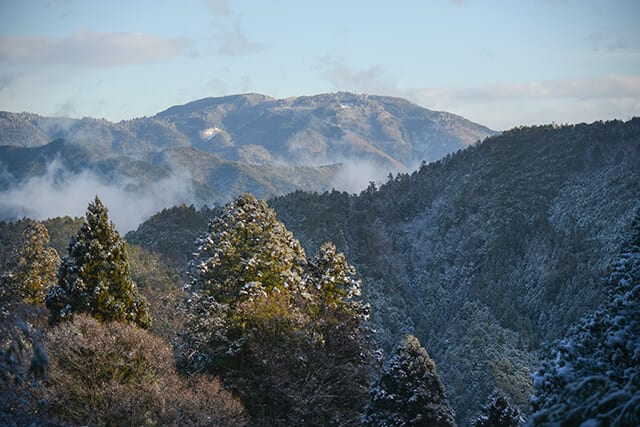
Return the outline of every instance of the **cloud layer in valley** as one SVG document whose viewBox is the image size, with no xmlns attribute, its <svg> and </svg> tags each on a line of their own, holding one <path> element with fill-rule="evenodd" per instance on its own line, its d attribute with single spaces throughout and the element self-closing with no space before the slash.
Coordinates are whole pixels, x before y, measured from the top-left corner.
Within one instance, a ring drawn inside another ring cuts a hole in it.
<svg viewBox="0 0 640 427">
<path fill-rule="evenodd" d="M 373 182 L 378 186 L 386 182 L 390 171 L 375 162 L 354 158 L 342 160 L 340 169 L 336 174 L 332 181 L 332 187 L 339 191 L 345 191 L 349 193 L 357 194 L 364 190 Z"/>
<path fill-rule="evenodd" d="M 147 185 L 137 191 L 134 182 L 124 179 L 114 183 L 106 183 L 91 171 L 87 170 L 77 174 L 72 174 L 62 169 L 58 160 L 48 165 L 46 174 L 31 178 L 12 187 L 0 194 L 0 218 L 18 218 L 27 217 L 41 220 L 53 217 L 69 215 L 74 217 L 84 215 L 88 204 L 97 195 L 109 209 L 110 218 L 122 233 L 134 229 L 147 218 L 162 209 L 184 203 L 194 203 L 195 198 L 189 174 L 175 171 L 168 177 Z"/>
</svg>

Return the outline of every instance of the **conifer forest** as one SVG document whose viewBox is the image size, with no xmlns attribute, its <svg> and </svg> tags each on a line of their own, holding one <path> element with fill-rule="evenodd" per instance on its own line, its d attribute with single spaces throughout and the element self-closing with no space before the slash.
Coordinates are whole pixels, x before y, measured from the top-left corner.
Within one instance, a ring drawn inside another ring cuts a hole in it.
<svg viewBox="0 0 640 427">
<path fill-rule="evenodd" d="M 334 190 L 317 192 L 299 190 L 264 200 L 246 192 L 225 203 L 198 206 L 182 204 L 153 213 L 135 229 L 122 234 L 111 220 L 109 207 L 98 195 L 89 201 L 83 217 L 17 218 L 0 222 L 0 424 L 10 426 L 506 426 L 640 426 L 640 119 L 585 124 L 520 127 L 494 135 L 410 172 L 392 174 L 357 194 Z"/>
</svg>

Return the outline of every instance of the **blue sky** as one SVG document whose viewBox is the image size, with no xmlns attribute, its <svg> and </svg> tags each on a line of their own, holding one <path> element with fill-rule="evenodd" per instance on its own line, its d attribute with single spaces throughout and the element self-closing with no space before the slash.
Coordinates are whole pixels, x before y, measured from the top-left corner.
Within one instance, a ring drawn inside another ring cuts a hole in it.
<svg viewBox="0 0 640 427">
<path fill-rule="evenodd" d="M 34 112 L 45 115 L 102 117 L 114 121 L 155 114 L 163 109 L 204 97 L 253 92 L 280 98 L 341 90 L 403 97 L 427 108 L 452 112 L 499 130 L 527 124 L 578 122 L 619 118 L 625 120 L 640 113 L 640 1 L 543 0 L 493 1 L 474 0 L 392 1 L 329 0 L 308 2 L 298 0 L 244 1 L 239 0 L 165 1 L 0 0 L 0 110 Z"/>
</svg>

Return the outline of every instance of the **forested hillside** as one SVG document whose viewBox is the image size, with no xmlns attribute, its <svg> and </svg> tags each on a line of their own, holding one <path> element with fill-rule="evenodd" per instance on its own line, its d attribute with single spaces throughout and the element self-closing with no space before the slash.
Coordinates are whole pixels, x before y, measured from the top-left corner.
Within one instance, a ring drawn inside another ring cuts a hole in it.
<svg viewBox="0 0 640 427">
<path fill-rule="evenodd" d="M 271 202 L 282 220 L 309 246 L 329 237 L 354 261 L 367 285 L 365 294 L 377 309 L 373 311 L 383 341 L 394 342 L 399 332 L 408 329 L 422 339 L 438 364 L 459 417 L 468 415 L 495 386 L 504 388 L 520 403 L 527 402 L 529 391 L 524 384 L 540 342 L 560 336 L 568 324 L 604 300 L 604 292 L 600 283 L 618 250 L 640 204 L 640 119 L 625 123 L 613 122 L 555 128 L 551 126 L 516 129 L 424 167 L 414 174 L 398 176 L 377 191 L 372 188 L 356 198 L 337 193 L 312 196 L 300 192 Z"/>
<path fill-rule="evenodd" d="M 529 421 L 530 426 L 550 424 L 573 425 L 607 425 L 613 427 L 637 425 L 640 420 L 640 385 L 637 380 L 640 367 L 640 214 L 634 222 L 632 232 L 613 266 L 611 275 L 603 281 L 603 287 L 607 294 L 606 302 L 596 310 L 586 315 L 570 328 L 566 336 L 545 348 L 545 361 L 533 376 L 536 393 L 531 402 L 536 410 Z"/>
<path fill-rule="evenodd" d="M 142 248 L 126 244 L 108 217 L 108 209 L 97 196 L 90 204 L 83 219 L 59 218 L 42 223 L 28 218 L 14 223 L 0 222 L 0 238 L 6 246 L 0 258 L 0 424 L 10 426 L 35 425 L 64 426 L 78 425 L 255 426 L 359 426 L 365 415 L 375 424 L 406 422 L 415 425 L 453 426 L 453 413 L 433 361 L 415 337 L 408 337 L 385 367 L 375 388 L 370 388 L 372 378 L 377 377 L 382 365 L 372 331 L 366 322 L 371 308 L 361 300 L 361 284 L 355 270 L 330 242 L 322 245 L 315 256 L 308 258 L 300 244 L 264 202 L 246 194 L 218 210 L 194 245 L 185 286 L 176 271 Z M 67 255 L 60 258 L 56 248 L 67 235 Z M 174 211 L 193 216 L 195 209 L 183 207 Z M 51 241 L 47 226 L 56 239 Z"/>
<path fill-rule="evenodd" d="M 613 420 L 621 426 L 640 418 L 632 408 L 639 392 L 633 368 L 637 363 L 637 226 L 640 213 L 640 118 L 625 122 L 519 128 L 491 138 L 409 174 L 399 174 L 377 189 L 373 183 L 358 196 L 336 191 L 317 194 L 298 192 L 268 202 L 275 210 L 247 195 L 222 208 L 176 207 L 159 212 L 127 236 L 126 252 L 99 199 L 90 204 L 85 219 L 57 218 L 44 222 L 0 223 L 2 273 L 2 345 L 5 394 L 3 420 L 40 420 L 31 412 L 38 401 L 60 420 L 83 422 L 91 417 L 116 417 L 136 399 L 152 397 L 144 387 L 167 387 L 186 397 L 201 393 L 193 408 L 184 399 L 139 401 L 155 415 L 138 418 L 207 422 L 207 399 L 222 399 L 215 416 L 252 425 L 395 423 L 428 421 L 436 424 L 485 426 L 502 417 L 516 426 L 535 409 L 532 424 L 567 420 Z M 115 374 L 103 388 L 86 375 L 109 359 Z M 114 395 L 119 378 L 140 378 L 141 388 Z M 118 346 L 137 346 L 129 357 L 99 343 L 114 335 Z M 68 348 L 81 348 L 94 356 L 88 365 L 71 358 Z M 130 377 L 120 373 L 138 359 L 147 367 Z M 111 404 L 106 410 L 87 405 L 86 393 Z M 47 374 L 44 390 L 28 384 Z M 75 381 L 77 395 L 66 392 L 67 381 Z M 175 363 L 165 341 L 174 341 Z M 198 375 L 194 381 L 184 382 L 183 375 Z M 228 394 L 229 389 L 241 398 L 239 403 Z M 70 254 L 60 261 L 55 252 Z M 201 372 L 220 377 L 222 384 Z M 380 360 L 377 346 L 386 352 Z M 51 375 L 41 370 L 51 365 Z"/>
<path fill-rule="evenodd" d="M 363 296 L 372 304 L 372 317 L 380 341 L 388 350 L 409 332 L 417 336 L 435 359 L 460 423 L 477 413 L 496 387 L 502 389 L 526 411 L 532 390 L 530 375 L 539 363 L 537 351 L 541 343 L 560 337 L 571 323 L 605 300 L 605 292 L 600 285 L 628 232 L 634 215 L 640 205 L 640 118 L 625 122 L 598 122 L 590 125 L 529 127 L 515 129 L 425 166 L 412 174 L 400 174 L 378 189 L 373 185 L 358 196 L 335 192 L 320 194 L 296 193 L 270 201 L 280 218 L 308 250 L 329 239 L 354 263 L 363 281 Z M 127 238 L 142 243 L 141 229 Z M 157 224 L 173 210 L 169 210 L 154 219 Z M 179 241 L 181 235 L 176 229 L 170 238 Z M 152 228 L 145 228 L 144 235 L 153 235 Z"/>
</svg>

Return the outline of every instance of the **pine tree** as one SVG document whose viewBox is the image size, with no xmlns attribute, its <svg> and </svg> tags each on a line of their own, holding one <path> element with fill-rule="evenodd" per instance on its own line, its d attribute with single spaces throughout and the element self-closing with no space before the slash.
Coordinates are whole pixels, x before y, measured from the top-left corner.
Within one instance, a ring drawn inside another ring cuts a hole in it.
<svg viewBox="0 0 640 427">
<path fill-rule="evenodd" d="M 270 291 L 276 288 L 282 292 L 294 292 L 301 283 L 302 267 L 306 260 L 304 252 L 299 243 L 281 222 L 277 221 L 274 213 L 264 201 L 260 201 L 249 195 L 245 195 L 228 205 L 221 215 L 211 221 L 208 234 L 198 241 L 199 247 L 195 258 L 190 265 L 194 280 L 193 289 L 214 297 L 218 303 L 232 303 L 239 300 L 239 296 L 260 291 Z"/>
<path fill-rule="evenodd" d="M 501 391 L 496 391 L 491 395 L 487 404 L 483 406 L 483 411 L 481 415 L 473 419 L 471 423 L 471 427 L 519 427 L 524 423 L 524 419 L 517 408 L 512 406 L 506 396 Z"/>
<path fill-rule="evenodd" d="M 56 250 L 48 246 L 50 241 L 48 231 L 41 223 L 31 220 L 27 220 L 19 238 L 10 251 L 8 263 L 5 270 L 0 278 L 0 299 L 6 310 L 7 304 L 18 303 L 40 304 L 44 302 L 44 298 L 48 287 L 54 284 L 56 280 L 56 271 L 61 262 Z"/>
<path fill-rule="evenodd" d="M 145 300 L 138 293 L 137 288 L 130 275 L 125 242 L 120 236 L 114 225 L 108 218 L 108 210 L 96 195 L 95 200 L 89 204 L 83 223 L 77 235 L 72 238 L 68 247 L 69 255 L 64 257 L 58 272 L 58 284 L 50 289 L 46 297 L 46 304 L 50 311 L 50 322 L 55 323 L 71 319 L 74 313 L 87 312 L 100 321 L 119 321 L 136 324 L 147 329 L 151 324 Z"/>
<path fill-rule="evenodd" d="M 60 258 L 55 249 L 49 247 L 49 234 L 44 226 L 39 221 L 27 220 L 18 240 L 11 251 L 9 265 L 3 276 L 7 286 L 13 286 L 12 293 L 21 300 L 28 303 L 37 304 L 44 302 L 44 298 L 47 288 L 55 282 L 56 270 L 60 264 Z"/>
<path fill-rule="evenodd" d="M 221 215 L 211 221 L 208 233 L 199 241 L 200 245 L 191 264 L 193 277 L 186 321 L 179 335 L 176 351 L 179 366 L 186 372 L 208 372 L 220 376 L 226 384 L 240 395 L 253 419 L 269 425 L 357 425 L 365 402 L 368 379 L 367 374 L 369 352 L 367 338 L 360 324 L 367 310 L 357 299 L 360 282 L 354 279 L 355 271 L 333 245 L 326 244 L 312 261 L 308 262 L 299 243 L 264 203 L 247 194 L 225 207 Z"/>
<path fill-rule="evenodd" d="M 394 355 L 382 371 L 380 377 L 372 389 L 371 394 L 371 401 L 362 425 L 374 427 L 418 426 L 431 427 L 449 427 L 455 425 L 453 412 L 448 403 L 446 397 L 444 387 L 436 371 L 435 364 L 426 351 L 415 336 L 409 335 L 397 348 Z"/>
</svg>

